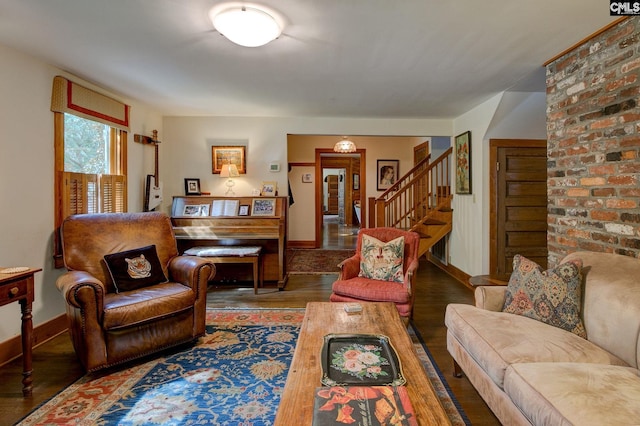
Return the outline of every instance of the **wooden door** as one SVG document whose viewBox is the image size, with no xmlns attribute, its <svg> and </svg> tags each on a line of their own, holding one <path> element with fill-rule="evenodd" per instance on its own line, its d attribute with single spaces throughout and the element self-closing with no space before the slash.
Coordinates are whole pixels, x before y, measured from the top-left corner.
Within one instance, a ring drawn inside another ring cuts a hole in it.
<svg viewBox="0 0 640 426">
<path fill-rule="evenodd" d="M 414 166 L 424 159 L 429 155 L 429 143 L 426 141 L 414 147 Z"/>
<path fill-rule="evenodd" d="M 327 178 L 328 190 L 328 194 L 326 210 L 326 214 L 334 215 L 338 214 L 338 175 L 328 175 Z"/>
<path fill-rule="evenodd" d="M 547 263 L 547 157 L 546 140 L 490 140 L 490 160 L 493 167 L 490 185 L 491 190 L 490 227 L 490 278 L 508 280 L 512 270 L 512 262 L 515 255 L 520 254 L 537 263 L 546 269 Z"/>
</svg>

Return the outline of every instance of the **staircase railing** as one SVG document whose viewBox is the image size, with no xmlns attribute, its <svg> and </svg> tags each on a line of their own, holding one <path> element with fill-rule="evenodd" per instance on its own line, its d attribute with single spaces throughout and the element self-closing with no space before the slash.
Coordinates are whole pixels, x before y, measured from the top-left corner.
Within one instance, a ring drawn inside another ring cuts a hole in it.
<svg viewBox="0 0 640 426">
<path fill-rule="evenodd" d="M 410 230 L 414 230 L 428 220 L 432 213 L 442 208 L 450 206 L 451 193 L 450 174 L 452 148 L 450 148 L 429 164 L 430 157 L 425 158 L 381 195 L 378 199 L 369 198 L 369 227 L 393 227 Z"/>
</svg>

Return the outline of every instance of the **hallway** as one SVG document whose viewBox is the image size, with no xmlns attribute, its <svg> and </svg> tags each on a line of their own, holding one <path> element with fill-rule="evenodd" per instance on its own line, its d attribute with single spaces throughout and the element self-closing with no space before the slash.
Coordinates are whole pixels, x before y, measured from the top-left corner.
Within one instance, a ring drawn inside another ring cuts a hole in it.
<svg viewBox="0 0 640 426">
<path fill-rule="evenodd" d="M 340 225 L 338 221 L 338 215 L 324 215 L 323 220 L 323 236 L 321 249 L 355 249 L 357 240 L 357 236 L 360 226 Z"/>
</svg>

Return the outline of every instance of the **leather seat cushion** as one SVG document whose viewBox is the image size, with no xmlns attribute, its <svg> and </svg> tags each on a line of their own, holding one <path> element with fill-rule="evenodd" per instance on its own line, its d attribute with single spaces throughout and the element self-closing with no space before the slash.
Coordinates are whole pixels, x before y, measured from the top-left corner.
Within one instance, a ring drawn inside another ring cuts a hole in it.
<svg viewBox="0 0 640 426">
<path fill-rule="evenodd" d="M 164 317 L 172 315 L 193 308 L 195 303 L 196 295 L 191 288 L 175 282 L 168 282 L 127 292 L 105 294 L 105 305 L 103 321 L 103 327 L 107 330 L 113 330 L 135 326 Z"/>
<path fill-rule="evenodd" d="M 357 277 L 346 280 L 339 280 L 334 282 L 332 289 L 334 294 L 355 298 L 361 300 L 383 302 L 406 303 L 410 303 L 410 295 L 403 284 L 391 282 L 375 280 L 362 277 Z"/>
</svg>

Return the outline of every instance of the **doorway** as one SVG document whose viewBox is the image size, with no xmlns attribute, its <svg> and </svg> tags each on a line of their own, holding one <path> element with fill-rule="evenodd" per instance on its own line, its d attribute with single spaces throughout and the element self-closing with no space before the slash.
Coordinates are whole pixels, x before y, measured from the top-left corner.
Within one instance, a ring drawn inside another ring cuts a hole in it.
<svg viewBox="0 0 640 426">
<path fill-rule="evenodd" d="M 495 165 L 491 167 L 490 184 L 490 278 L 507 281 L 512 271 L 512 262 L 515 254 L 520 254 L 537 263 L 546 269 L 547 262 L 547 140 L 521 140 L 491 139 L 490 144 L 490 164 Z"/>
<path fill-rule="evenodd" d="M 315 213 L 316 221 L 315 248 L 338 248 L 355 246 L 358 231 L 365 216 L 364 209 L 366 189 L 366 178 L 359 172 L 365 169 L 365 150 L 358 150 L 354 153 L 347 154 L 337 153 L 330 149 L 317 148 L 316 153 L 316 209 Z"/>
</svg>

